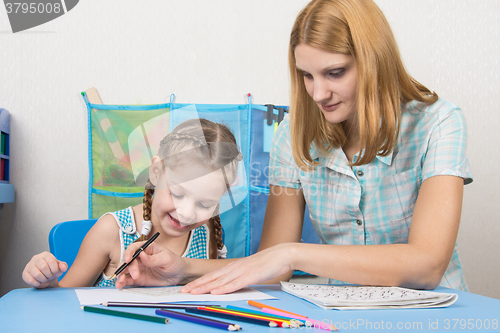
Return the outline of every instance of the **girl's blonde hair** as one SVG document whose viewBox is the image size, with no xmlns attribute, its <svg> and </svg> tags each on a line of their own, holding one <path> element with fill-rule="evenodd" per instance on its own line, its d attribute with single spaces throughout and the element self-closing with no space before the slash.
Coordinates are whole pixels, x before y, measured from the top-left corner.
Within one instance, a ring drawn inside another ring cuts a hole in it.
<svg viewBox="0 0 500 333">
<path fill-rule="evenodd" d="M 236 176 L 238 162 L 242 159 L 242 155 L 238 149 L 236 139 L 228 127 L 222 124 L 213 122 L 206 119 L 194 119 L 183 122 L 179 125 L 160 142 L 158 156 L 164 161 L 164 165 L 172 169 L 182 167 L 191 163 L 205 164 L 210 163 L 212 171 L 222 168 L 229 171 L 227 189 Z M 148 178 L 144 193 L 143 202 L 143 219 L 146 221 L 151 221 L 151 217 L 152 197 L 154 193 L 154 187 Z M 213 223 L 216 242 L 219 250 L 223 250 L 222 228 L 217 206 L 216 215 L 209 219 Z M 194 148 L 190 150 L 189 158 L 184 158 L 182 153 L 187 148 Z M 209 160 L 207 160 L 207 151 L 209 155 Z M 228 144 L 216 144 L 218 143 L 230 143 Z"/>
<path fill-rule="evenodd" d="M 289 63 L 291 78 L 291 139 L 294 160 L 301 169 L 309 170 L 318 164 L 311 159 L 310 150 L 312 142 L 324 155 L 333 147 L 340 147 L 346 141 L 346 134 L 341 125 L 327 122 L 314 100 L 309 96 L 305 88 L 302 72 L 296 68 L 295 47 L 302 43 L 325 51 L 351 55 L 355 60 L 358 72 L 357 85 L 357 111 L 360 139 L 360 151 L 364 153 L 351 165 L 361 165 L 370 163 L 377 155 L 386 156 L 390 154 L 397 142 L 401 115 L 401 104 L 413 100 L 431 104 L 438 100 L 438 95 L 431 91 L 411 77 L 405 69 L 394 37 L 386 18 L 376 4 L 371 0 L 312 0 L 299 14 L 291 31 L 289 50 Z"/>
</svg>

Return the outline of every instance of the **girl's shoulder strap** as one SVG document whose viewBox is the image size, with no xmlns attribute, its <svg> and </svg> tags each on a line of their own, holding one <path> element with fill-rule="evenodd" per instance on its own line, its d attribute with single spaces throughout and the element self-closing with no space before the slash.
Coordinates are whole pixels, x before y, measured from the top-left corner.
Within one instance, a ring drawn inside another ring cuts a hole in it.
<svg viewBox="0 0 500 333">
<path fill-rule="evenodd" d="M 126 208 L 118 211 L 107 213 L 108 214 L 112 215 L 115 219 L 122 232 L 129 235 L 133 235 L 137 233 L 135 220 L 134 215 L 132 208 L 133 207 L 128 207 Z"/>
</svg>

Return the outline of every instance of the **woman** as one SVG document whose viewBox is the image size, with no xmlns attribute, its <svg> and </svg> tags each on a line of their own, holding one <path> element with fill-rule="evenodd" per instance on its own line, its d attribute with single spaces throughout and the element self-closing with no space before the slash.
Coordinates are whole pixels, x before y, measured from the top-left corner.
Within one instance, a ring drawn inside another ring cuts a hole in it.
<svg viewBox="0 0 500 333">
<path fill-rule="evenodd" d="M 420 289 L 432 289 L 440 285 L 463 290 L 467 290 L 455 244 L 459 227 L 464 185 L 473 181 L 466 155 L 466 128 L 461 109 L 445 101 L 412 78 L 405 70 L 392 32 L 382 12 L 372 0 L 312 0 L 298 16 L 291 33 L 289 55 L 292 86 L 290 115 L 285 118 L 274 137 L 270 166 L 270 191 L 259 252 L 247 258 L 198 266 L 192 261 L 181 261 L 157 247 L 141 257 L 143 266 L 133 265 L 128 279 L 122 278 L 120 286 L 128 284 L 160 284 L 165 276 L 181 274 L 187 280 L 209 273 L 183 287 L 183 292 L 223 294 L 260 282 L 271 283 L 289 279 L 295 269 L 341 281 L 364 285 L 397 286 Z M 315 228 L 325 245 L 299 243 L 306 202 Z"/>
</svg>

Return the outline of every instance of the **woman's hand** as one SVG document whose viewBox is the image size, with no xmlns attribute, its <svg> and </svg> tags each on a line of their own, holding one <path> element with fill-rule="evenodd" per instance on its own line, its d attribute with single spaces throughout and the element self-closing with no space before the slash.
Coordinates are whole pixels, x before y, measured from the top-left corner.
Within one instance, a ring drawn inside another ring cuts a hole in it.
<svg viewBox="0 0 500 333">
<path fill-rule="evenodd" d="M 43 252 L 34 256 L 33 256 L 26 266 L 22 274 L 23 280 L 30 286 L 40 289 L 48 287 L 54 287 L 58 285 L 57 279 L 68 269 L 67 263 L 57 260 L 54 255 L 48 252 Z"/>
<path fill-rule="evenodd" d="M 176 285 L 184 278 L 186 266 L 183 258 L 175 254 L 169 250 L 156 243 L 153 243 L 143 251 L 123 272 L 119 274 L 116 286 L 119 290 L 127 286 L 161 286 Z M 130 262 L 134 253 L 145 243 L 139 242 L 130 245 L 124 253 L 124 262 Z"/>
<path fill-rule="evenodd" d="M 286 243 L 277 245 L 259 252 L 251 256 L 237 260 L 220 269 L 213 271 L 190 283 L 181 288 L 181 292 L 189 292 L 193 294 L 201 294 L 205 293 L 218 294 L 223 294 L 230 293 L 250 285 L 260 283 L 279 276 L 288 272 L 293 269 L 292 265 L 293 251 L 293 243 Z"/>
</svg>

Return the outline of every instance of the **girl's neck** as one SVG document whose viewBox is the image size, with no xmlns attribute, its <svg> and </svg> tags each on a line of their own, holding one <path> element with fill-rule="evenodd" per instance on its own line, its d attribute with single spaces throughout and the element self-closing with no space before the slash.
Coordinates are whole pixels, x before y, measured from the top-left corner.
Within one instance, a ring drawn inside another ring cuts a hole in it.
<svg viewBox="0 0 500 333">
<path fill-rule="evenodd" d="M 151 215 L 152 228 L 147 238 L 153 235 L 157 232 L 160 232 L 160 236 L 154 242 L 164 247 L 178 255 L 182 256 L 186 250 L 188 241 L 190 236 L 190 231 L 179 237 L 174 237 L 169 235 L 164 232 L 158 220 L 153 211 L 152 210 Z M 138 231 L 140 232 L 142 228 L 143 215 L 142 214 L 142 204 L 134 207 L 134 214 L 136 221 L 136 226 Z"/>
<path fill-rule="evenodd" d="M 153 212 L 151 217 L 152 221 L 152 229 L 149 235 L 152 235 L 157 232 L 160 232 L 160 235 L 156 241 L 154 241 L 171 251 L 177 255 L 182 256 L 187 248 L 188 241 L 190 236 L 190 232 L 188 232 L 179 237 L 172 236 L 165 233 L 161 227 L 160 223 L 156 217 Z"/>
</svg>

